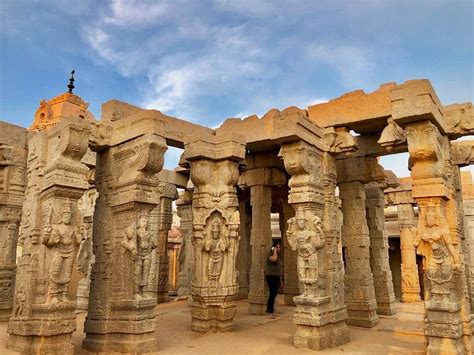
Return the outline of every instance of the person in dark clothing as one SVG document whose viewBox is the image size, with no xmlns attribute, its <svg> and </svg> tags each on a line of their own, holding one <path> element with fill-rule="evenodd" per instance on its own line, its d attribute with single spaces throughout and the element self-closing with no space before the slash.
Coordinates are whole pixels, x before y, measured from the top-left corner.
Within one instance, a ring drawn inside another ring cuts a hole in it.
<svg viewBox="0 0 474 355">
<path fill-rule="evenodd" d="M 278 293 L 279 286 L 283 284 L 281 276 L 282 272 L 282 264 L 280 256 L 281 248 L 280 242 L 277 242 L 272 248 L 267 258 L 265 268 L 265 275 L 269 290 L 269 295 L 267 303 L 267 307 L 266 314 L 271 318 L 275 318 L 274 307 L 275 299 Z"/>
</svg>

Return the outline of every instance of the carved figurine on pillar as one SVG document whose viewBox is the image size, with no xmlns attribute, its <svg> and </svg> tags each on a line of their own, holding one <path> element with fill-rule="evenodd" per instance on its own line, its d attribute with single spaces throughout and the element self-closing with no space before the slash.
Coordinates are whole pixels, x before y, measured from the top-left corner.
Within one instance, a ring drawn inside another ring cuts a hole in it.
<svg viewBox="0 0 474 355">
<path fill-rule="evenodd" d="M 153 237 L 149 228 L 149 216 L 145 211 L 140 215 L 136 224 L 129 227 L 125 232 L 124 239 L 121 244 L 132 256 L 134 275 L 133 285 L 134 285 L 133 291 L 134 299 L 139 300 L 143 298 L 148 298 L 145 292 L 145 289 L 148 283 L 148 278 L 150 270 L 152 250 L 156 248 L 157 244 Z"/>
<path fill-rule="evenodd" d="M 54 212 L 52 207 L 50 211 L 49 223 L 45 228 L 42 240 L 43 244 L 50 250 L 53 256 L 49 268 L 49 276 L 48 291 L 46 303 L 53 303 L 67 300 L 66 295 L 71 277 L 74 260 L 76 255 L 77 247 L 81 241 L 82 237 L 81 235 L 72 224 L 72 215 L 71 202 L 68 201 L 63 204 L 61 212 L 62 221 L 54 224 L 52 220 Z"/>
<path fill-rule="evenodd" d="M 297 250 L 298 254 L 297 263 L 299 279 L 303 286 L 303 294 L 297 297 L 306 298 L 310 298 L 324 296 L 319 294 L 318 290 L 319 272 L 319 250 L 323 248 L 325 242 L 321 224 L 321 219 L 310 211 L 298 209 L 295 217 L 291 218 L 288 222 L 289 225 L 287 234 L 288 241 L 293 250 Z"/>
<path fill-rule="evenodd" d="M 439 210 L 440 207 L 436 205 L 433 201 L 430 201 L 426 207 L 421 210 L 420 226 L 414 237 L 414 243 L 418 253 L 425 258 L 424 268 L 428 279 L 430 283 L 429 294 L 427 300 L 427 308 L 436 308 L 447 304 L 447 298 L 449 299 L 452 292 L 454 271 L 461 268 L 460 258 L 453 246 L 449 230 L 445 219 Z"/>
<path fill-rule="evenodd" d="M 224 256 L 230 245 L 226 232 L 222 225 L 222 221 L 218 218 L 214 218 L 214 219 L 211 225 L 211 229 L 207 231 L 205 240 L 204 249 L 209 255 L 208 268 L 208 272 L 209 284 L 217 286 L 219 282 L 219 278 L 222 271 Z"/>
</svg>

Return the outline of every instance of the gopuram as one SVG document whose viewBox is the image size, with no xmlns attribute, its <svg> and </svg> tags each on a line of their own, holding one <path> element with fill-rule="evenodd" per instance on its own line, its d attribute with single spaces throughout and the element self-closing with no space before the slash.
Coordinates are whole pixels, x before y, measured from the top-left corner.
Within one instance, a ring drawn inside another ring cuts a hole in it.
<svg viewBox="0 0 474 355">
<path fill-rule="evenodd" d="M 147 110 L 114 100 L 103 103 L 100 121 L 94 118 L 84 100 L 73 93 L 72 80 L 68 92 L 40 104 L 30 129 L 0 122 L 0 318 L 8 321 L 8 347 L 26 354 L 73 353 L 72 334 L 76 329 L 76 309 L 87 309 L 82 348 L 96 352 L 144 353 L 159 350 L 159 339 L 155 335 L 155 306 L 168 300 L 168 276 L 167 235 L 171 227 L 173 202 L 177 207 L 183 234 L 178 294 L 190 294 L 190 329 L 201 332 L 234 330 L 235 299 L 249 299 L 249 314 L 264 315 L 267 295 L 263 269 L 272 241 L 271 213 L 279 213 L 284 265 L 284 303 L 294 306 L 294 347 L 321 350 L 350 342 L 350 326 L 373 328 L 379 321 L 379 315 L 393 315 L 395 299 L 388 254 L 388 238 L 384 223 L 385 197 L 399 208 L 400 236 L 404 255 L 402 271 L 408 280 L 413 273 L 416 254 L 423 257 L 425 321 L 425 342 L 427 354 L 470 354 L 471 350 L 474 254 L 472 226 L 465 224 L 459 168 L 474 162 L 474 142 L 455 140 L 474 133 L 472 103 L 442 105 L 428 80 L 412 80 L 401 84 L 389 83 L 368 94 L 360 90 L 305 109 L 269 110 L 263 117 L 231 118 L 214 130 L 151 110 Z M 392 174 L 379 164 L 378 157 L 404 152 L 409 152 L 407 164 L 411 172 L 411 187 L 406 191 L 393 184 Z M 178 168 L 171 171 L 162 168 L 168 147 L 183 149 Z M 405 282 L 401 301 L 419 301 L 419 282 Z M 418 208 L 418 223 L 414 224 L 413 207 Z"/>
</svg>

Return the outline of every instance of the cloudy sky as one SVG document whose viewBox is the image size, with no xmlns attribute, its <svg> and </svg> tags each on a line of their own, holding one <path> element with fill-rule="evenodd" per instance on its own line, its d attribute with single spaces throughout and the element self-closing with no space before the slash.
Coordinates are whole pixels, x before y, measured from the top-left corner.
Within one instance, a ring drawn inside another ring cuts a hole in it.
<svg viewBox="0 0 474 355">
<path fill-rule="evenodd" d="M 381 83 L 394 81 L 399 83 L 412 78 L 427 78 L 431 80 L 443 104 L 473 101 L 473 3 L 469 0 L 339 0 L 201 0 L 145 1 L 123 0 L 100 1 L 86 0 L 77 1 L 55 0 L 44 1 L 0 0 L 0 120 L 28 127 L 41 99 L 53 97 L 65 91 L 70 70 L 76 69 L 76 93 L 89 102 L 91 111 L 100 119 L 100 104 L 113 98 L 147 108 L 155 108 L 169 114 L 214 128 L 227 117 L 244 117 L 254 113 L 261 115 L 273 107 L 281 109 L 291 105 L 303 107 L 337 97 L 348 91 L 362 89 L 368 92 L 375 90 Z M 406 159 L 393 158 L 383 160 L 383 164 L 406 176 Z"/>
</svg>

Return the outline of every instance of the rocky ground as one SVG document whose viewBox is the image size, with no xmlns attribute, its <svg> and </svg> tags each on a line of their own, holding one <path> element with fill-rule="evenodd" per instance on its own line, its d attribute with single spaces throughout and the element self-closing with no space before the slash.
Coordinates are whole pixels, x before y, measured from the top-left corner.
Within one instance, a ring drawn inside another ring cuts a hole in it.
<svg viewBox="0 0 474 355">
<path fill-rule="evenodd" d="M 186 300 L 174 301 L 157 306 L 157 328 L 156 335 L 158 344 L 156 353 L 167 354 L 302 354 L 315 352 L 304 349 L 295 349 L 292 344 L 292 337 L 295 331 L 295 326 L 292 321 L 293 307 L 281 305 L 282 300 L 279 295 L 277 310 L 278 318 L 273 320 L 263 316 L 252 316 L 247 314 L 248 302 L 244 300 L 237 302 L 237 315 L 235 319 L 235 332 L 219 333 L 212 333 L 203 335 L 190 331 L 190 311 Z M 379 325 L 371 329 L 350 327 L 351 342 L 343 346 L 320 352 L 322 354 L 330 353 L 361 354 L 423 354 L 424 343 L 423 330 L 423 304 L 399 304 L 397 306 L 398 311 L 397 315 L 389 317 L 381 316 Z M 74 335 L 74 342 L 77 354 L 93 354 L 81 349 L 81 343 L 84 337 L 83 330 L 84 313 L 78 315 L 78 328 Z M 16 354 L 4 347 L 8 336 L 6 332 L 7 324 L 0 324 L 0 354 Z"/>
</svg>

